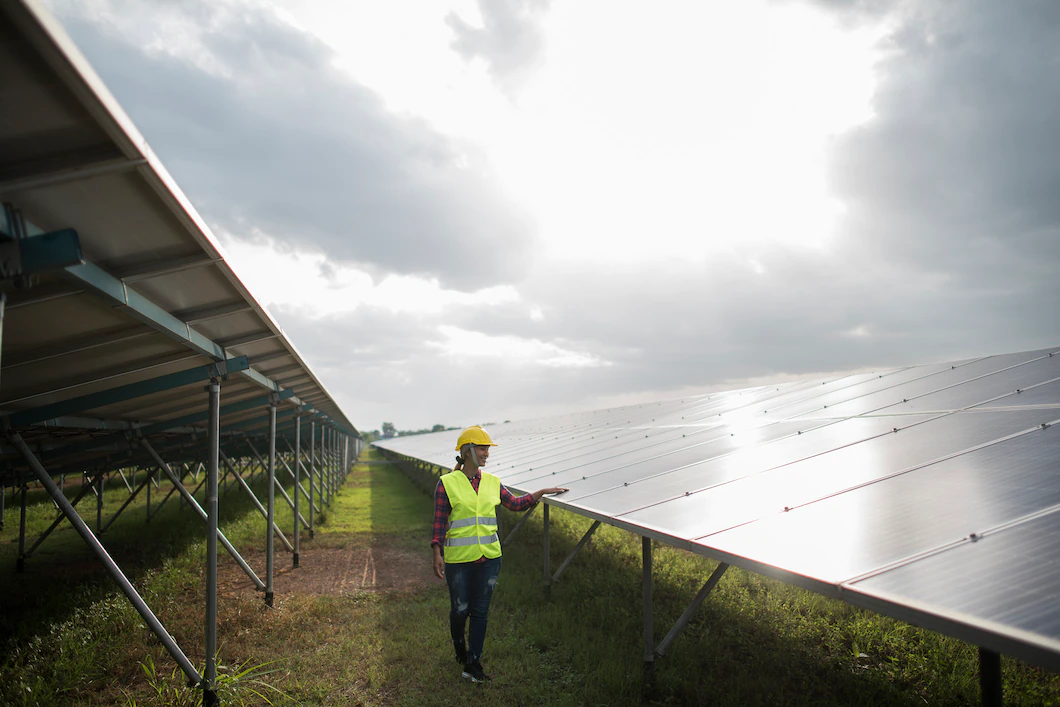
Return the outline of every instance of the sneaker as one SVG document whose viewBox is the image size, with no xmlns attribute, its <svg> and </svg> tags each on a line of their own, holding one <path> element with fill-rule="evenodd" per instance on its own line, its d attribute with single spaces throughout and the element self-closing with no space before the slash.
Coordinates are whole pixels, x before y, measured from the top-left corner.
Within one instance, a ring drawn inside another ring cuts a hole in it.
<svg viewBox="0 0 1060 707">
<path fill-rule="evenodd" d="M 462 676 L 469 679 L 474 683 L 487 682 L 492 678 L 485 674 L 479 661 L 478 661 L 464 665 Z"/>
<path fill-rule="evenodd" d="M 466 646 L 461 643 L 454 643 L 455 653 L 455 658 L 457 662 L 463 665 L 467 665 L 467 655 Z"/>
</svg>

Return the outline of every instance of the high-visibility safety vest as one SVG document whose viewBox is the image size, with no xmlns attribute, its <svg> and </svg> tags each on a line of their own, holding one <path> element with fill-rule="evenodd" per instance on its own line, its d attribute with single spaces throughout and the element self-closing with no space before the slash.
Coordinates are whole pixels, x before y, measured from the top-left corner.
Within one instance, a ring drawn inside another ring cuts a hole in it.
<svg viewBox="0 0 1060 707">
<path fill-rule="evenodd" d="M 482 472 L 477 494 L 463 471 L 454 471 L 442 476 L 441 479 L 452 508 L 449 518 L 449 526 L 446 534 L 444 556 L 447 563 L 472 563 L 482 557 L 493 559 L 501 555 L 501 547 L 497 530 L 496 507 L 500 502 L 500 482 L 498 477 Z"/>
</svg>

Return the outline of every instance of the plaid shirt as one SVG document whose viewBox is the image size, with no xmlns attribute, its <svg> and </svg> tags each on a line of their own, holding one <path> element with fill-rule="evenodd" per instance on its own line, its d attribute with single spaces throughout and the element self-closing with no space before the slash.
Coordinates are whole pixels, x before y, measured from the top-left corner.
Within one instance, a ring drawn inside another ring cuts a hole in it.
<svg viewBox="0 0 1060 707">
<path fill-rule="evenodd" d="M 434 513 L 431 546 L 437 545 L 441 547 L 444 555 L 444 542 L 449 523 L 449 516 L 452 510 L 451 504 L 442 482 L 439 480 L 435 492 Z M 515 496 L 502 484 L 500 488 L 501 504 L 509 510 L 516 512 L 528 509 L 534 502 L 532 493 Z M 473 488 L 477 494 L 481 478 L 481 471 L 469 480 Z M 486 558 L 480 558 L 480 562 Z"/>
</svg>

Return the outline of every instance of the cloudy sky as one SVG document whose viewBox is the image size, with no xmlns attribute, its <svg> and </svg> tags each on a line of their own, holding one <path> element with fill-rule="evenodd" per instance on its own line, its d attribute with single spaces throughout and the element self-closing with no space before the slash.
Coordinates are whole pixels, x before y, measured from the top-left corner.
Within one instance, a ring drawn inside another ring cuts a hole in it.
<svg viewBox="0 0 1060 707">
<path fill-rule="evenodd" d="M 879 368 L 1060 345 L 1060 2 L 749 0 L 739 2 L 578 0 L 47 0 L 50 6 L 220 239 L 234 268 L 274 315 L 358 427 L 459 425 L 577 410 L 831 372 Z"/>
</svg>

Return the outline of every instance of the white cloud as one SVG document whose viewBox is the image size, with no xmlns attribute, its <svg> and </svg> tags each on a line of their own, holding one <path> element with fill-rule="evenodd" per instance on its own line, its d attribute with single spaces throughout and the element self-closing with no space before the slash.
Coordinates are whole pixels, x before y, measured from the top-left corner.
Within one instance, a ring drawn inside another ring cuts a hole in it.
<svg viewBox="0 0 1060 707">
<path fill-rule="evenodd" d="M 1057 61 L 1055 14 L 1031 3 L 773 1 L 644 3 L 620 0 L 553 3 L 533 21 L 543 43 L 524 57 L 542 62 L 519 89 L 503 93 L 481 57 L 468 62 L 453 49 L 452 12 L 484 32 L 490 25 L 477 0 L 282 0 L 283 16 L 263 0 L 184 0 L 179 3 L 53 0 L 70 32 L 215 230 L 226 233 L 233 262 L 360 426 L 388 419 L 406 428 L 539 414 L 834 371 L 888 367 L 1057 344 L 1060 247 L 1060 174 L 1051 147 L 1060 141 L 1060 87 L 1044 69 Z"/>
<path fill-rule="evenodd" d="M 612 365 L 611 363 L 590 352 L 566 349 L 556 344 L 535 339 L 506 335 L 491 335 L 479 332 L 466 330 L 450 325 L 440 325 L 437 330 L 446 338 L 440 342 L 429 342 L 428 346 L 444 352 L 447 356 L 458 359 L 493 358 L 515 365 L 526 364 L 554 368 L 592 368 Z"/>
<path fill-rule="evenodd" d="M 350 265 L 331 262 L 324 253 L 299 250 L 289 247 L 279 248 L 274 240 L 261 237 L 253 242 L 227 236 L 224 243 L 229 262 L 241 279 L 262 303 L 271 308 L 286 307 L 296 309 L 300 315 L 315 318 L 354 311 L 362 307 L 375 307 L 395 313 L 421 314 L 437 314 L 455 307 L 489 307 L 517 302 L 521 299 L 515 288 L 506 284 L 468 292 L 445 289 L 438 280 L 414 276 L 384 274 L 377 282 L 369 272 Z"/>
</svg>

